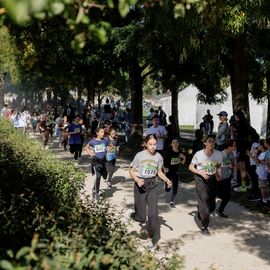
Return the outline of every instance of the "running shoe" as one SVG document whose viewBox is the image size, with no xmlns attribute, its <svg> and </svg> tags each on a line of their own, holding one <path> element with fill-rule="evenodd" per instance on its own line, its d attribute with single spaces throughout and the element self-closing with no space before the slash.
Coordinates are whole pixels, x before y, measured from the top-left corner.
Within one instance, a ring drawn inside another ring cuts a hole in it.
<svg viewBox="0 0 270 270">
<path fill-rule="evenodd" d="M 201 230 L 202 235 L 209 236 L 211 235 L 207 227 L 202 227 Z"/>
<path fill-rule="evenodd" d="M 124 217 L 124 221 L 123 219 L 124 224 L 128 224 L 132 216 L 132 214 L 134 214 L 135 213 L 133 209 L 129 209 L 125 212 Z"/>
<path fill-rule="evenodd" d="M 234 191 L 237 192 L 247 192 L 247 188 L 245 187 L 239 186 L 241 187 L 234 188 Z"/>
<path fill-rule="evenodd" d="M 146 241 L 146 245 L 147 249 L 151 252 L 154 252 L 156 249 L 156 247 L 153 242 L 151 238 L 148 238 Z"/>
<path fill-rule="evenodd" d="M 246 189 L 251 190 L 252 189 L 252 185 L 248 185 L 246 188 Z"/>
<path fill-rule="evenodd" d="M 170 203 L 170 207 L 173 208 L 175 208 L 175 204 L 172 200 Z"/>
<path fill-rule="evenodd" d="M 222 212 L 218 212 L 220 211 L 216 210 L 216 214 L 220 217 L 224 218 L 228 218 L 229 217 Z"/>
<path fill-rule="evenodd" d="M 111 183 L 107 182 L 107 184 L 108 188 L 112 188 L 112 187 Z"/>
</svg>

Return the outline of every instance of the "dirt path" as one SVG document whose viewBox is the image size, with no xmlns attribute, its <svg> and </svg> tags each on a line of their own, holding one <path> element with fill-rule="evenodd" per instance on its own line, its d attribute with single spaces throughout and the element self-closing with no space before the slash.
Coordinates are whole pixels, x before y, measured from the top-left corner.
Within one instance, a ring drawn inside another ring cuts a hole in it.
<svg viewBox="0 0 270 270">
<path fill-rule="evenodd" d="M 179 253 L 183 257 L 185 269 L 189 270 L 194 269 L 202 270 L 206 269 L 247 270 L 265 270 L 270 269 L 270 218 L 264 216 L 260 214 L 250 212 L 243 207 L 236 203 L 230 202 L 225 210 L 229 218 L 212 217 L 210 223 L 210 230 L 211 236 L 202 236 L 198 227 L 199 224 L 196 215 L 196 200 L 195 196 L 194 183 L 185 184 L 181 184 L 175 208 L 170 208 L 167 194 L 163 190 L 163 186 L 160 182 L 159 191 L 159 231 L 155 239 L 160 247 L 169 242 L 176 243 L 180 246 Z M 117 170 L 114 175 L 113 180 L 113 187 L 108 189 L 106 183 L 102 181 L 101 186 L 104 196 L 108 197 L 112 204 L 124 209 L 133 208 L 133 183 L 128 174 L 128 162 L 120 158 L 117 162 Z M 94 178 L 87 172 L 85 191 L 86 193 L 91 194 Z M 72 159 L 70 152 L 65 152 L 55 147 L 53 151 L 61 159 Z M 88 157 L 84 154 L 83 158 L 79 163 L 79 167 L 88 171 L 89 161 Z M 136 234 L 140 233 L 141 228 L 138 223 L 132 222 L 129 226 L 130 232 Z"/>
</svg>

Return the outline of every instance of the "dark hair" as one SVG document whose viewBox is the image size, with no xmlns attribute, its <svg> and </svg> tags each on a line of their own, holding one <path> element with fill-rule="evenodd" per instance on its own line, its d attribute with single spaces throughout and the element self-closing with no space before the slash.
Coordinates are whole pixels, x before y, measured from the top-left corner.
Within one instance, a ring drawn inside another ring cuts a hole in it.
<svg viewBox="0 0 270 270">
<path fill-rule="evenodd" d="M 243 111 L 241 110 L 237 110 L 235 113 L 235 117 L 236 115 L 239 119 L 239 121 L 247 121 L 247 119 Z"/>
<path fill-rule="evenodd" d="M 225 145 L 225 149 L 228 149 L 226 148 L 231 147 L 235 145 L 235 140 L 231 139 L 229 139 Z"/>
<path fill-rule="evenodd" d="M 261 139 L 259 140 L 259 144 L 261 147 L 262 145 L 264 149 L 267 150 L 267 147 L 265 145 L 266 140 L 265 139 Z"/>
<path fill-rule="evenodd" d="M 113 131 L 117 131 L 116 130 L 115 128 L 111 126 L 108 132 L 110 135 L 111 131 L 115 130 Z"/>
<path fill-rule="evenodd" d="M 216 139 L 215 136 L 216 135 L 210 134 L 208 135 L 203 138 L 203 142 L 205 143 L 209 138 L 213 138 L 215 140 Z"/>
<path fill-rule="evenodd" d="M 98 133 L 102 128 L 104 131 L 104 127 L 98 127 L 95 131 L 95 133 Z"/>
<path fill-rule="evenodd" d="M 175 121 L 175 119 L 173 115 L 170 115 L 169 117 L 169 121 L 172 123 L 176 122 Z"/>
<path fill-rule="evenodd" d="M 144 143 L 147 144 L 147 142 L 151 139 L 155 139 L 157 141 L 158 140 L 156 135 L 154 134 L 151 134 L 147 135 L 144 139 Z"/>
<path fill-rule="evenodd" d="M 266 138 L 266 142 L 269 146 L 270 144 L 270 137 Z"/>
<path fill-rule="evenodd" d="M 155 118 L 159 118 L 157 114 L 154 114 L 153 118 L 152 116 L 152 120 Z"/>
</svg>

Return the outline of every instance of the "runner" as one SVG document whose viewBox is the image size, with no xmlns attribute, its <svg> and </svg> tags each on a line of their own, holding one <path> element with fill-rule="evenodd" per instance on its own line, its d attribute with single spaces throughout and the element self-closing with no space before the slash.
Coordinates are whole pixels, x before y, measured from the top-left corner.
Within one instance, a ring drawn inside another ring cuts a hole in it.
<svg viewBox="0 0 270 270">
<path fill-rule="evenodd" d="M 78 158 L 81 145 L 81 136 L 82 128 L 80 124 L 79 125 L 80 117 L 78 116 L 76 116 L 72 124 L 68 127 L 69 136 L 70 153 L 73 154 L 74 154 L 74 159 L 77 160 Z"/>
<path fill-rule="evenodd" d="M 107 184 L 109 188 L 112 187 L 112 183 L 111 182 L 114 171 L 115 171 L 116 157 L 119 152 L 119 144 L 117 136 L 116 131 L 115 129 L 111 127 L 109 131 L 108 140 L 109 138 L 109 147 L 108 147 L 106 159 L 107 159 L 106 163 L 106 167 L 108 174 L 108 180 Z"/>
<path fill-rule="evenodd" d="M 135 213 L 131 213 L 131 211 L 128 211 L 127 214 L 133 217 L 136 221 L 141 222 L 145 222 L 146 218 L 146 205 L 148 208 L 148 217 L 147 230 L 148 234 L 147 245 L 149 249 L 155 248 L 152 239 L 157 229 L 158 208 L 157 199 L 157 189 L 158 183 L 157 176 L 167 183 L 169 188 L 172 185 L 170 180 L 166 177 L 162 171 L 163 162 L 163 158 L 160 154 L 156 152 L 157 139 L 156 135 L 151 134 L 146 136 L 144 143 L 146 149 L 136 154 L 136 155 L 130 166 L 129 172 L 131 177 L 135 182 L 134 189 L 135 209 Z"/>
<path fill-rule="evenodd" d="M 177 194 L 178 189 L 179 177 L 179 165 L 185 163 L 186 159 L 185 155 L 180 151 L 179 147 L 179 143 L 177 139 L 172 139 L 171 143 L 171 147 L 165 152 L 164 159 L 164 164 L 166 175 L 171 181 L 172 183 L 172 191 L 170 203 L 170 206 L 173 207 L 175 206 L 175 198 Z M 166 182 L 165 185 L 165 189 L 166 191 L 170 191 L 170 189 L 168 189 Z"/>
<path fill-rule="evenodd" d="M 48 146 L 47 146 L 49 138 L 49 134 L 46 123 L 46 117 L 43 113 L 42 115 L 41 113 L 38 125 L 38 130 L 40 131 L 40 135 L 42 143 L 43 143 L 43 147 L 46 149 L 48 149 Z"/>
<path fill-rule="evenodd" d="M 68 129 L 69 125 L 68 118 L 69 117 L 65 116 L 63 117 L 63 121 L 60 126 L 61 134 L 61 144 L 64 148 L 65 152 L 67 150 L 68 138 Z"/>
<path fill-rule="evenodd" d="M 158 140 L 156 146 L 156 151 L 160 153 L 161 155 L 163 154 L 164 146 L 164 141 L 166 138 L 168 132 L 167 131 L 164 126 L 158 124 L 159 119 L 157 115 L 155 115 L 152 119 L 152 126 L 150 127 L 146 130 L 145 136 L 152 134 L 156 135 L 156 136 Z"/>
<path fill-rule="evenodd" d="M 219 207 L 216 212 L 218 216 L 225 218 L 229 217 L 223 213 L 224 210 L 229 201 L 231 194 L 231 181 L 233 173 L 233 169 L 235 162 L 235 157 L 233 153 L 236 147 L 236 144 L 234 140 L 228 140 L 227 144 L 224 146 L 225 148 L 221 153 L 223 157 L 221 168 L 221 177 L 220 181 L 217 181 L 217 187 L 218 195 L 221 200 L 220 206 Z"/>
<path fill-rule="evenodd" d="M 106 160 L 107 148 L 109 144 L 109 140 L 104 138 L 104 128 L 98 128 L 96 132 L 96 137 L 89 141 L 89 142 L 85 147 L 86 152 L 92 157 L 93 157 L 91 166 L 92 170 L 92 172 L 96 174 L 96 179 L 92 190 L 93 198 L 95 199 L 99 199 L 99 192 L 101 175 L 105 180 L 107 177 L 106 164 Z"/>
<path fill-rule="evenodd" d="M 222 155 L 220 151 L 214 149 L 215 139 L 213 135 L 209 135 L 204 139 L 205 149 L 198 151 L 193 157 L 191 162 L 189 166 L 190 171 L 195 174 L 195 179 L 196 191 L 198 202 L 198 217 L 202 225 L 201 230 L 202 234 L 207 235 L 211 235 L 208 229 L 210 212 L 211 213 L 215 210 L 216 206 L 215 200 L 216 196 L 216 182 L 221 176 L 221 172 L 220 168 L 222 161 Z"/>
</svg>

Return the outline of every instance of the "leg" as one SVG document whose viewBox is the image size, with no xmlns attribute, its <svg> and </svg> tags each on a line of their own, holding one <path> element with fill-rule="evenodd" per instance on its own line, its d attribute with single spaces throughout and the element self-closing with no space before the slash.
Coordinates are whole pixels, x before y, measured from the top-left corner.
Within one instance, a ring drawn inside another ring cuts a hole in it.
<svg viewBox="0 0 270 270">
<path fill-rule="evenodd" d="M 172 191 L 171 202 L 174 202 L 175 200 L 175 198 L 177 194 L 179 182 L 178 174 L 174 174 L 171 178 L 173 184 L 172 187 Z"/>
<path fill-rule="evenodd" d="M 136 183 L 134 186 L 134 196 L 135 212 L 134 219 L 139 222 L 144 222 L 146 218 L 146 194 Z"/>
<path fill-rule="evenodd" d="M 153 238 L 157 228 L 158 211 L 157 192 L 157 186 L 155 186 L 149 190 L 146 199 L 148 207 L 148 220 L 147 229 L 149 238 Z"/>
<path fill-rule="evenodd" d="M 197 176 L 195 177 L 196 193 L 198 201 L 198 210 L 201 221 L 203 227 L 208 227 L 209 221 L 210 210 L 209 207 L 209 202 L 208 187 L 205 181 L 200 178 L 200 177 Z"/>
<path fill-rule="evenodd" d="M 220 213 L 223 213 L 224 210 L 229 201 L 231 193 L 231 186 L 230 181 L 231 183 L 231 177 L 223 180 L 218 182 L 218 186 L 220 197 L 221 201 L 222 200 L 220 205 L 218 209 L 219 214 Z"/>
</svg>

